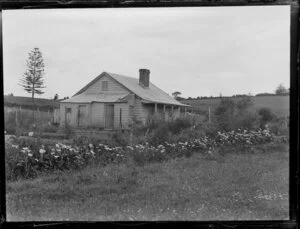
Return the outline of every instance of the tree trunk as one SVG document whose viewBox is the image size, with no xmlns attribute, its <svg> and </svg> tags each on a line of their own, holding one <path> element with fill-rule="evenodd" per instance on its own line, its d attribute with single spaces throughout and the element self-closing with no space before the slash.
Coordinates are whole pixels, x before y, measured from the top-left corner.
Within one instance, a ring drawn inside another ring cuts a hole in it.
<svg viewBox="0 0 300 229">
<path fill-rule="evenodd" d="M 35 110 L 34 97 L 34 86 L 33 84 L 32 96 L 33 110 L 32 114 L 33 116 L 33 124 L 35 124 Z"/>
</svg>

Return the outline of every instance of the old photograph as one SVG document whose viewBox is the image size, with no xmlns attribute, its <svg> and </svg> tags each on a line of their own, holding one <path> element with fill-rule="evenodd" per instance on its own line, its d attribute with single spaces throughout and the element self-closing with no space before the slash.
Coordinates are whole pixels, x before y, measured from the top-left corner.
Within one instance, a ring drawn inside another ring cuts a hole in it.
<svg viewBox="0 0 300 229">
<path fill-rule="evenodd" d="M 289 170 L 290 66 L 290 6 L 271 6 L 184 7 L 136 8 L 34 9 L 2 10 L 5 159 L 6 197 L 6 209 L 7 221 L 208 221 L 223 220 L 289 220 Z"/>
</svg>

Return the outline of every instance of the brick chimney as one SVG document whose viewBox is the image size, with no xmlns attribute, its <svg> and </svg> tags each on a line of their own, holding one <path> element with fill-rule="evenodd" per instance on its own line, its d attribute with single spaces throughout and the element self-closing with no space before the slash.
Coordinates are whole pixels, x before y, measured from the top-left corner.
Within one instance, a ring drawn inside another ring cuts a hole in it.
<svg viewBox="0 0 300 229">
<path fill-rule="evenodd" d="M 146 69 L 139 69 L 139 84 L 145 88 L 149 88 L 149 80 L 150 70 Z"/>
</svg>

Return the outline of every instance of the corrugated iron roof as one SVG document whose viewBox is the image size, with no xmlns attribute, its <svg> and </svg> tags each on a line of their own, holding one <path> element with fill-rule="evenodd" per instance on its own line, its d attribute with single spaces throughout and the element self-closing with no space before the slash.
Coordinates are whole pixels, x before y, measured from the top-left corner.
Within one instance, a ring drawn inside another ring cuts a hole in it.
<svg viewBox="0 0 300 229">
<path fill-rule="evenodd" d="M 160 89 L 150 82 L 149 84 L 149 88 L 145 88 L 139 84 L 139 79 L 122 75 L 107 72 L 110 76 L 123 85 L 135 94 L 141 98 L 148 101 L 156 103 L 170 104 L 174 105 L 187 106 L 187 105 L 181 103 L 173 98 L 162 90 Z"/>
<path fill-rule="evenodd" d="M 83 93 L 78 95 L 72 97 L 72 98 L 63 101 L 61 102 L 70 103 L 82 103 L 101 102 L 122 102 L 122 99 L 131 93 L 101 93 L 93 94 Z"/>
<path fill-rule="evenodd" d="M 66 102 L 71 102 L 76 101 L 77 103 L 77 99 L 82 97 L 82 100 L 91 100 L 89 99 L 84 99 L 84 97 L 88 95 L 83 92 L 89 87 L 96 82 L 102 77 L 105 75 L 107 75 L 111 77 L 122 85 L 130 91 L 135 94 L 142 99 L 149 102 L 150 103 L 157 103 L 166 104 L 189 107 L 190 105 L 183 104 L 176 100 L 172 97 L 160 89 L 150 82 L 148 88 L 145 88 L 139 84 L 139 79 L 135 78 L 114 73 L 104 72 L 103 72 L 84 87 L 78 92 L 70 99 L 63 101 Z M 108 98 L 106 99 L 111 101 L 109 102 L 113 102 L 114 98 Z M 112 95 L 111 94 L 105 93 L 108 97 Z M 74 101 L 73 98 L 77 98 Z M 104 103 L 107 100 L 103 100 Z M 81 97 L 77 96 L 81 95 Z M 125 96 L 128 95 L 127 93 Z M 101 102 L 100 99 L 99 102 Z"/>
</svg>

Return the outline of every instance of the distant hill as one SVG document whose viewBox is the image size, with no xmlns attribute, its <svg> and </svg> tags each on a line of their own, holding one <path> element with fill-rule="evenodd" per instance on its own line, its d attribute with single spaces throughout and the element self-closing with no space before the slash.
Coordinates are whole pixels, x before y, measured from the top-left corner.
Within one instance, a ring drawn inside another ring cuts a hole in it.
<svg viewBox="0 0 300 229">
<path fill-rule="evenodd" d="M 250 109 L 253 111 L 257 110 L 261 108 L 266 107 L 270 108 L 274 114 L 275 114 L 279 117 L 288 116 L 289 114 L 289 96 L 252 96 L 253 102 L 254 100 L 254 106 Z M 196 99 L 188 100 L 190 99 L 182 100 L 180 102 L 193 106 L 195 111 L 199 113 L 207 113 L 210 106 L 211 112 L 213 112 L 215 108 L 219 104 L 221 99 L 219 98 L 208 98 L 206 99 Z M 232 97 L 230 98 L 236 101 L 242 98 L 236 97 Z"/>
<path fill-rule="evenodd" d="M 16 107 L 20 106 L 24 108 L 34 109 L 38 108 L 42 110 L 50 109 L 59 108 L 59 101 L 56 100 L 46 99 L 35 98 L 33 102 L 31 97 L 12 96 L 4 95 L 4 106 L 12 107 L 16 106 Z"/>
</svg>

